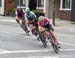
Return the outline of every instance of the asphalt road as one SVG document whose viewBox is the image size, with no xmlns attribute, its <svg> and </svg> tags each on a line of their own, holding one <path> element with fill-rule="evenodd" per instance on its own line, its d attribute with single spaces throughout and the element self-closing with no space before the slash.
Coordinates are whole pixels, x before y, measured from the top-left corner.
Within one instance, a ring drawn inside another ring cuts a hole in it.
<svg viewBox="0 0 75 58">
<path fill-rule="evenodd" d="M 64 21 L 58 20 L 56 22 L 57 26 L 53 27 L 55 28 L 56 35 L 61 44 L 61 46 L 60 50 L 58 54 L 54 53 L 54 52 L 50 44 L 51 43 L 48 43 L 48 47 L 46 48 L 44 48 L 41 42 L 37 41 L 35 36 L 30 33 L 30 36 L 27 36 L 25 33 L 15 21 L 13 18 L 2 18 L 4 17 L 0 18 L 0 58 L 75 58 L 75 31 L 74 27 L 75 29 L 74 25 L 70 24 L 68 21 Z"/>
</svg>

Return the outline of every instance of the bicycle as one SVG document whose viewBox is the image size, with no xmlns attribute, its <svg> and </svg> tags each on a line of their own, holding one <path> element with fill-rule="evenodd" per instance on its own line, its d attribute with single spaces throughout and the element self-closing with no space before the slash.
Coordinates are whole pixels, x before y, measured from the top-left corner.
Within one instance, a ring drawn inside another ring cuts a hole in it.
<svg viewBox="0 0 75 58">
<path fill-rule="evenodd" d="M 57 44 L 56 44 L 52 38 L 50 31 L 49 32 L 50 36 L 49 34 L 48 39 L 50 39 L 51 44 L 56 54 L 57 52 L 58 54 L 59 49 Z"/>
<path fill-rule="evenodd" d="M 32 30 L 32 32 L 35 36 L 39 35 L 38 36 L 37 40 L 42 42 L 43 46 L 46 48 L 47 47 L 47 43 L 45 38 L 43 34 L 42 33 L 44 32 L 39 32 L 36 28 Z"/>
<path fill-rule="evenodd" d="M 20 21 L 19 25 L 20 23 L 20 27 L 27 33 L 25 34 L 29 36 L 29 31 L 27 27 L 27 24 L 26 26 L 24 20 L 20 19 L 19 23 Z"/>
<path fill-rule="evenodd" d="M 53 38 L 51 35 L 50 31 L 48 30 L 42 31 L 44 32 L 39 32 L 38 30 L 34 29 L 33 32 L 34 35 L 39 35 L 39 40 L 41 40 L 41 42 L 42 42 L 44 47 L 47 48 L 46 36 L 45 38 L 44 33 L 46 31 L 50 32 L 49 33 L 48 38 L 50 41 L 53 48 L 56 54 L 57 52 L 58 54 L 59 49 L 57 45 L 52 38 Z M 53 30 L 54 32 L 54 29 Z"/>
<path fill-rule="evenodd" d="M 39 32 L 39 37 L 44 47 L 47 48 L 47 44 L 45 36 L 44 37 L 43 32 Z"/>
<path fill-rule="evenodd" d="M 56 54 L 57 52 L 58 54 L 59 49 L 57 45 L 54 41 L 52 36 L 51 35 L 50 31 L 48 30 L 46 30 L 40 33 L 40 38 L 45 48 L 47 47 L 46 37 L 43 35 L 45 31 L 48 31 L 49 35 L 47 37 L 50 41 L 53 48 Z"/>
</svg>

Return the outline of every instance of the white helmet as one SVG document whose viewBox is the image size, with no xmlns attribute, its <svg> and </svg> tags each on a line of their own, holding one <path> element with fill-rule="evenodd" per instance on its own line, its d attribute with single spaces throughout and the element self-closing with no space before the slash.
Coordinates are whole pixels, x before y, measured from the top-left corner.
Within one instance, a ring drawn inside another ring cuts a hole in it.
<svg viewBox="0 0 75 58">
<path fill-rule="evenodd" d="M 26 13 L 31 11 L 30 10 L 28 7 L 27 7 L 25 10 Z"/>
<path fill-rule="evenodd" d="M 38 19 L 39 22 L 40 20 L 40 22 L 44 20 L 44 16 L 40 16 Z"/>
<path fill-rule="evenodd" d="M 17 6 L 17 9 L 21 9 L 21 6 Z"/>
</svg>

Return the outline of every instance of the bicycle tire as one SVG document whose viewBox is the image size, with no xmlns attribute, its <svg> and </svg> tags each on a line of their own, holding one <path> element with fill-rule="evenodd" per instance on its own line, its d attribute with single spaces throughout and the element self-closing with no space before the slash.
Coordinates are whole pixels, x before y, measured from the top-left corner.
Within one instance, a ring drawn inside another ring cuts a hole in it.
<svg viewBox="0 0 75 58">
<path fill-rule="evenodd" d="M 47 43 L 45 38 L 40 32 L 40 39 L 44 47 L 47 48 Z"/>
<path fill-rule="evenodd" d="M 21 23 L 20 26 L 25 32 L 27 36 L 28 35 L 29 37 L 29 32 L 26 25 L 24 24 L 23 20 L 19 23 Z"/>
<path fill-rule="evenodd" d="M 52 46 L 56 54 L 57 53 L 58 53 L 59 50 L 57 45 L 53 43 L 51 43 Z"/>
<path fill-rule="evenodd" d="M 42 42 L 44 47 L 47 48 L 47 45 L 46 40 L 43 40 Z"/>
<path fill-rule="evenodd" d="M 52 38 L 49 36 L 50 41 L 55 53 L 58 53 L 59 49 L 57 45 L 53 42 Z"/>
</svg>

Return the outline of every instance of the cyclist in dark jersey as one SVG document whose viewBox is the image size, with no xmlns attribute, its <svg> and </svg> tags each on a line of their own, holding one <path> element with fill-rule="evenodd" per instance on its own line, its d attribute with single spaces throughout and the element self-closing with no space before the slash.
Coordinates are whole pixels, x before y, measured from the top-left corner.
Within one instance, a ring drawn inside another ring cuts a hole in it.
<svg viewBox="0 0 75 58">
<path fill-rule="evenodd" d="M 34 12 L 30 11 L 29 7 L 28 9 L 27 7 L 25 10 L 25 19 L 27 20 L 27 24 L 28 24 L 33 35 L 33 31 L 36 27 L 36 30 L 38 26 L 37 25 L 37 21 L 38 23 L 37 18 L 37 17 Z"/>
<path fill-rule="evenodd" d="M 21 7 L 17 7 L 16 12 L 16 21 L 18 24 L 20 19 L 26 20 L 25 19 L 25 15 L 23 9 Z"/>
<path fill-rule="evenodd" d="M 29 32 L 26 22 L 25 17 L 25 13 L 23 8 L 22 7 L 18 7 L 16 10 L 16 22 L 19 23 L 23 30 L 27 32 L 28 34 Z M 20 22 L 21 20 L 21 24 Z"/>
</svg>

